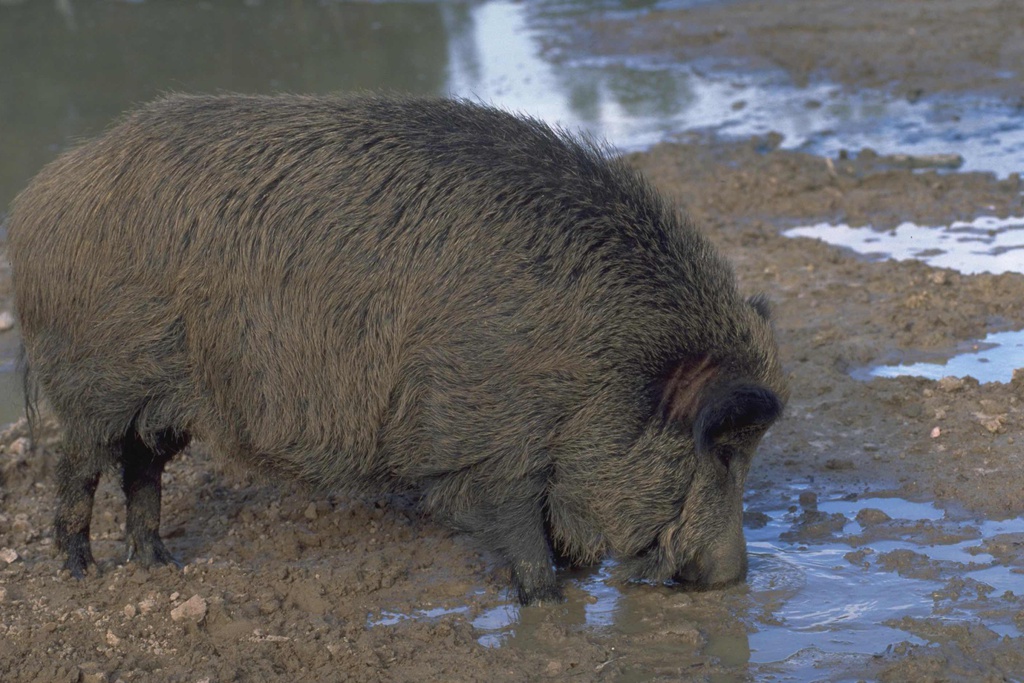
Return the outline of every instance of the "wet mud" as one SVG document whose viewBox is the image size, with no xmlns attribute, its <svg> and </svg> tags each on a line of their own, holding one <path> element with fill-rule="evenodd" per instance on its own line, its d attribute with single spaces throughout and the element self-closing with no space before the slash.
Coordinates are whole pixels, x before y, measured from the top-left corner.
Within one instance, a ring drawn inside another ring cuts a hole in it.
<svg viewBox="0 0 1024 683">
<path fill-rule="evenodd" d="M 823 157 L 782 149 L 776 136 L 731 140 L 694 132 L 627 159 L 683 204 L 731 261 L 745 291 L 767 291 L 774 303 L 780 345 L 794 386 L 786 417 L 767 434 L 748 482 L 745 523 L 751 562 L 749 582 L 724 591 L 686 593 L 669 586 L 615 584 L 609 565 L 561 572 L 568 598 L 564 604 L 519 608 L 506 592 L 506 572 L 471 542 L 431 523 L 408 498 L 355 499 L 254 479 L 197 445 L 170 465 L 166 478 L 162 534 L 185 569 L 125 565 L 123 496 L 107 476 L 98 492 L 92 533 L 99 571 L 78 582 L 59 572 L 50 530 L 55 494 L 52 477 L 59 426 L 44 419 L 32 452 L 23 421 L 0 433 L 0 681 L 146 681 L 709 680 L 1018 680 L 1024 668 L 1024 372 L 1009 367 L 1007 381 L 982 383 L 971 377 L 872 376 L 859 370 L 951 357 L 985 335 L 1024 329 L 1024 275 L 1018 272 L 968 274 L 911 259 L 887 260 L 785 231 L 800 226 L 841 223 L 883 234 L 910 220 L 920 226 L 1024 215 L 1021 178 L 913 167 L 903 159 L 866 153 Z M 686 10 L 652 11 L 626 32 L 609 20 L 588 26 L 591 50 L 643 52 L 631 39 L 687 59 L 702 55 L 767 59 L 798 74 L 822 72 L 847 86 L 958 91 L 969 87 L 956 70 L 943 72 L 937 52 L 912 34 L 942 37 L 944 58 L 974 71 L 979 87 L 999 90 L 1015 46 L 1020 14 L 1012 3 L 984 3 L 975 17 L 999 33 L 983 33 L 959 17 L 960 4 L 903 1 L 882 16 L 874 3 L 818 3 L 797 22 L 769 15 L 776 3 L 730 3 Z M 838 55 L 863 50 L 868 29 L 881 31 L 871 48 L 873 68 L 841 66 Z M 699 41 L 679 48 L 657 42 L 682 20 Z M 0 350 L 16 348 L 16 331 L 0 332 Z M 9 311 L 8 277 L 0 272 L 1 300 Z"/>
</svg>

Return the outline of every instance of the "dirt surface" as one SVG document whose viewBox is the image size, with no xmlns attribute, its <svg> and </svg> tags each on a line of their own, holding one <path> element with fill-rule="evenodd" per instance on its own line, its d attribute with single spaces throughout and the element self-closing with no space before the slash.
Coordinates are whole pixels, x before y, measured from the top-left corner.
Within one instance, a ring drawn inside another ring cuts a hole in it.
<svg viewBox="0 0 1024 683">
<path fill-rule="evenodd" d="M 260 482 L 228 467 L 198 446 L 172 463 L 165 478 L 163 536 L 185 567 L 147 570 L 123 561 L 124 498 L 106 476 L 97 497 L 92 534 L 100 571 L 79 582 L 61 574 L 52 546 L 53 465 L 58 426 L 48 421 L 38 433 L 39 451 L 30 452 L 23 423 L 0 434 L 0 681 L 128 681 L 729 680 L 748 678 L 746 634 L 777 624 L 776 605 L 754 604 L 744 586 L 708 594 L 685 594 L 666 587 L 628 586 L 613 628 L 593 628 L 594 593 L 581 589 L 595 572 L 566 572 L 567 603 L 518 610 L 507 600 L 505 571 L 464 537 L 452 535 L 418 515 L 413 501 L 400 498 L 370 500 L 307 492 L 286 483 Z M 780 237 L 785 227 L 825 220 L 887 228 L 905 219 L 936 224 L 983 214 L 1024 215 L 1021 179 L 914 171 L 873 155 L 831 160 L 780 150 L 772 138 L 732 142 L 696 137 L 629 157 L 665 191 L 679 199 L 733 262 L 744 290 L 769 292 L 793 389 L 787 417 L 768 434 L 751 475 L 748 508 L 752 525 L 760 511 L 785 506 L 790 482 L 805 485 L 791 540 L 809 544 L 824 534 L 849 546 L 848 563 L 863 562 L 866 542 L 910 533 L 926 541 L 935 528 L 902 525 L 877 509 L 858 512 L 861 535 L 844 537 L 828 515 L 814 514 L 814 497 L 896 495 L 912 501 L 935 501 L 951 519 L 1005 519 L 1024 515 L 1024 370 L 1009 384 L 908 378 L 855 381 L 851 369 L 945 350 L 993 331 L 1024 328 L 1024 275 L 963 275 L 913 262 L 875 262 L 814 241 Z M 653 12 L 627 31 L 599 23 L 595 45 L 636 50 L 636 42 L 684 58 L 706 55 L 764 59 L 806 75 L 819 69 L 851 87 L 892 86 L 900 93 L 1001 86 L 1008 63 L 1020 59 L 1022 15 L 1014 2 L 971 3 L 969 22 L 962 2 L 738 3 L 684 12 Z M 979 540 L 981 547 L 1021 580 L 1018 595 L 992 596 L 969 581 L 950 579 L 936 601 L 951 600 L 982 618 L 957 622 L 907 616 L 891 626 L 909 635 L 882 654 L 834 662 L 821 676 L 897 680 L 1018 680 L 1024 668 L 1023 639 L 997 636 L 984 619 L 1010 618 L 1024 631 L 1024 537 L 1008 535 Z M 905 551 L 891 551 L 878 564 L 900 574 L 948 576 L 942 567 Z M 688 40 L 668 39 L 682 29 Z"/>
</svg>

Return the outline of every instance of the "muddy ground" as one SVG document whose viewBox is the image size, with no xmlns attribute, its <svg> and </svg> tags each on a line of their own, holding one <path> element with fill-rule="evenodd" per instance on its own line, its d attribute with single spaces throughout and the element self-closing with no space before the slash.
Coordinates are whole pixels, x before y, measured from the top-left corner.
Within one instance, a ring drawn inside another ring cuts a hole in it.
<svg viewBox="0 0 1024 683">
<path fill-rule="evenodd" d="M 621 628 L 581 628 L 592 597 L 571 583 L 566 605 L 525 608 L 499 641 L 484 639 L 472 622 L 508 604 L 505 571 L 466 539 L 433 525 L 406 499 L 355 499 L 250 479 L 197 446 L 174 462 L 165 476 L 163 536 L 186 567 L 147 570 L 123 561 L 123 499 L 108 477 L 100 488 L 93 524 L 94 551 L 101 569 L 80 583 L 60 574 L 51 539 L 53 446 L 58 427 L 49 422 L 40 434 L 41 452 L 28 452 L 24 425 L 12 425 L 0 438 L 0 681 L 145 681 L 712 680 L 743 680 L 751 676 L 744 653 L 745 634 L 773 623 L 772 608 L 752 609 L 745 587 L 699 596 L 651 586 L 623 587 L 630 613 L 616 616 Z M 1010 384 L 979 384 L 972 380 L 850 379 L 851 369 L 944 351 L 993 331 L 1024 328 L 1024 275 L 963 275 L 913 262 L 875 262 L 814 241 L 781 238 L 785 227 L 827 220 L 886 228 L 906 219 L 931 224 L 989 214 L 1024 215 L 1021 179 L 913 170 L 870 154 L 830 160 L 781 150 L 773 138 L 729 142 L 695 135 L 629 158 L 663 189 L 680 200 L 733 262 L 744 290 L 768 292 L 775 304 L 778 335 L 794 389 L 786 418 L 768 434 L 751 475 L 748 512 L 780 507 L 789 482 L 802 482 L 821 497 L 895 495 L 915 501 L 934 501 L 951 515 L 1000 519 L 1024 515 L 1024 370 Z M 744 3 L 652 14 L 622 31 L 603 21 L 578 29 L 591 51 L 647 53 L 661 49 L 680 59 L 768 60 L 800 80 L 824 74 L 851 87 L 886 87 L 899 96 L 936 90 L 963 91 L 973 83 L 999 92 L 1011 67 L 1019 66 L 1024 12 L 1013 2 L 973 3 L 969 21 L 956 2 Z M 908 618 L 899 628 L 920 640 L 895 643 L 876 657 L 854 658 L 822 671 L 822 679 L 945 680 L 1018 680 L 1024 671 L 1024 645 L 1019 638 L 998 638 L 981 624 Z M 989 543 L 989 552 L 1024 580 L 1024 537 Z M 1024 625 L 1024 607 L 1018 594 L 984 606 Z"/>
</svg>

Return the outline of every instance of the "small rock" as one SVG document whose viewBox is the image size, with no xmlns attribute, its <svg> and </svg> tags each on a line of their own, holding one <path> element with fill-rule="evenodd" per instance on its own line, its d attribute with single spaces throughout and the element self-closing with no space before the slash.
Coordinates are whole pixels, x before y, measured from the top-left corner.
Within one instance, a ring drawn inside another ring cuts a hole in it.
<svg viewBox="0 0 1024 683">
<path fill-rule="evenodd" d="M 79 672 L 78 683 L 107 683 L 108 678 L 98 663 L 94 662 L 85 662 L 78 666 Z"/>
<path fill-rule="evenodd" d="M 930 437 L 934 439 L 934 438 L 938 438 L 941 434 L 941 430 L 939 426 L 935 426 L 931 431 L 930 433 Z"/>
<path fill-rule="evenodd" d="M 316 504 L 311 502 L 307 507 L 304 512 L 305 518 L 309 520 L 314 521 L 318 518 Z"/>
<path fill-rule="evenodd" d="M 938 380 L 937 385 L 940 390 L 947 393 L 954 393 L 963 389 L 965 384 L 963 379 L 955 376 L 948 376 Z"/>
<path fill-rule="evenodd" d="M 884 522 L 890 521 L 891 517 L 883 511 L 875 508 L 864 508 L 858 512 L 855 518 L 858 523 L 865 527 Z"/>
<path fill-rule="evenodd" d="M 171 602 L 177 601 L 181 594 L 175 591 L 170 594 L 169 598 Z"/>
<path fill-rule="evenodd" d="M 745 511 L 743 514 L 743 526 L 750 529 L 760 529 L 765 527 L 772 519 L 766 514 L 762 512 L 752 511 Z"/>
<path fill-rule="evenodd" d="M 865 548 L 856 551 L 852 551 L 845 554 L 844 557 L 850 563 L 857 566 L 867 566 L 866 557 L 874 552 L 871 548 Z"/>
<path fill-rule="evenodd" d="M 0 549 L 0 560 L 7 564 L 11 564 L 17 560 L 19 556 L 17 552 L 13 549 L 9 548 Z"/>
<path fill-rule="evenodd" d="M 110 630 L 108 630 L 105 635 L 105 639 L 108 645 L 115 647 L 119 644 L 121 639 L 115 634 Z"/>
<path fill-rule="evenodd" d="M 831 458 L 825 462 L 825 468 L 829 470 L 851 470 L 855 468 L 854 463 L 849 459 Z"/>
<path fill-rule="evenodd" d="M 995 415 L 980 413 L 974 413 L 974 416 L 983 427 L 989 432 L 994 434 L 1002 431 L 1004 427 L 1004 422 L 1007 418 L 1007 414 Z"/>
<path fill-rule="evenodd" d="M 32 530 L 28 515 L 23 513 L 20 513 L 15 515 L 10 527 L 12 531 L 18 534 L 30 534 Z"/>
<path fill-rule="evenodd" d="M 802 491 L 799 495 L 799 502 L 802 507 L 809 509 L 816 509 L 818 501 L 818 497 L 816 493 L 811 491 Z"/>
<path fill-rule="evenodd" d="M 26 437 L 20 437 L 11 442 L 7 447 L 7 452 L 17 456 L 22 456 L 29 452 L 31 447 L 31 441 Z"/>
<path fill-rule="evenodd" d="M 139 602 L 138 607 L 140 614 L 147 614 L 153 611 L 156 606 L 156 599 L 150 596 L 146 598 Z"/>
<path fill-rule="evenodd" d="M 198 595 L 194 595 L 188 600 L 172 610 L 170 614 L 173 621 L 188 620 L 197 623 L 201 621 L 206 616 L 207 608 L 207 603 L 205 599 Z"/>
<path fill-rule="evenodd" d="M 8 331 L 14 327 L 16 321 L 14 315 L 8 311 L 0 312 L 0 332 Z"/>
<path fill-rule="evenodd" d="M 126 604 L 123 610 L 125 616 L 130 619 L 135 617 L 137 613 L 137 610 L 135 606 L 131 604 Z"/>
</svg>

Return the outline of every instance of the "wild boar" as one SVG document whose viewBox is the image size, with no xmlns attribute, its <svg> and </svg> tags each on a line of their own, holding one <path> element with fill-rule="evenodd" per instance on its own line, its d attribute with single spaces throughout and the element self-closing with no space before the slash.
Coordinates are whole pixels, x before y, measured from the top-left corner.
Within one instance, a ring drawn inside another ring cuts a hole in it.
<svg viewBox="0 0 1024 683">
<path fill-rule="evenodd" d="M 95 488 L 105 467 L 118 470 L 126 499 L 128 556 L 146 564 L 175 561 L 159 537 L 161 476 L 166 462 L 195 439 L 260 471 L 291 476 L 324 490 L 417 491 L 425 511 L 474 537 L 510 566 L 512 585 L 524 604 L 561 596 L 552 563 L 556 553 L 582 564 L 612 553 L 626 577 L 707 587 L 739 581 L 746 573 L 741 494 L 756 444 L 782 411 L 788 394 L 764 297 L 741 297 L 731 269 L 702 234 L 635 171 L 586 138 L 556 131 L 538 121 L 467 101 L 378 95 L 340 97 L 173 95 L 133 111 L 97 139 L 71 150 L 46 167 L 15 200 L 7 229 L 16 300 L 30 375 L 65 427 L 59 462 L 55 541 L 72 575 L 81 577 L 93 562 L 88 535 Z"/>
</svg>

